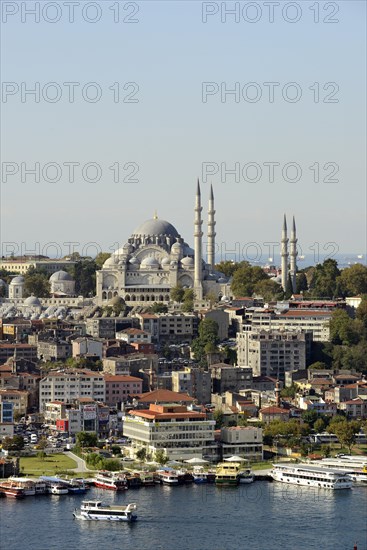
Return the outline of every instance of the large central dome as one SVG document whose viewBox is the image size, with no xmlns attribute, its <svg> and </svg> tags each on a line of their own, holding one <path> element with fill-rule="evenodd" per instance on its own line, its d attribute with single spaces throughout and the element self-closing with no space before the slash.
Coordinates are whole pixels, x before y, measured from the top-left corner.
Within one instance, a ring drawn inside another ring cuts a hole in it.
<svg viewBox="0 0 367 550">
<path fill-rule="evenodd" d="M 154 218 L 146 221 L 137 228 L 133 233 L 133 237 L 140 236 L 138 237 L 147 236 L 157 236 L 162 235 L 177 238 L 181 237 L 172 224 L 162 219 Z"/>
</svg>

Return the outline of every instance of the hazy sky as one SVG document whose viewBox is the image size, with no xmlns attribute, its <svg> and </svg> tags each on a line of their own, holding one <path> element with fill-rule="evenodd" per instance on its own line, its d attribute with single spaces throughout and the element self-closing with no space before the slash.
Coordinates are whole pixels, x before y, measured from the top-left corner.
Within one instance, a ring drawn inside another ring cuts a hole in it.
<svg viewBox="0 0 367 550">
<path fill-rule="evenodd" d="M 210 181 L 215 189 L 217 242 L 222 250 L 246 250 L 247 243 L 256 242 L 267 258 L 269 241 L 279 241 L 283 215 L 296 216 L 300 246 L 305 255 L 317 241 L 321 250 L 332 252 L 334 244 L 342 252 L 366 253 L 366 203 L 365 166 L 366 132 L 365 93 L 366 3 L 362 1 L 332 2 L 210 2 L 189 1 L 107 2 L 2 2 L 2 150 L 1 237 L 3 254 L 11 250 L 10 241 L 20 249 L 55 254 L 46 244 L 55 241 L 66 255 L 69 241 L 78 243 L 73 247 L 81 253 L 86 243 L 95 242 L 102 251 L 124 242 L 138 225 L 155 214 L 172 222 L 188 243 L 193 244 L 193 203 L 197 176 L 201 180 L 205 220 Z M 39 181 L 25 170 L 32 168 L 39 162 Z M 25 93 L 30 89 L 39 87 L 39 97 Z"/>
</svg>

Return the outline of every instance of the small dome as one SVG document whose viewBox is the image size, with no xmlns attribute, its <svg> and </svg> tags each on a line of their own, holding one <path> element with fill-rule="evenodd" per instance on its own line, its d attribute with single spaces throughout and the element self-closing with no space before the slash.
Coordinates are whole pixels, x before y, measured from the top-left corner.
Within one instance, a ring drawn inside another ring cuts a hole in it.
<svg viewBox="0 0 367 550">
<path fill-rule="evenodd" d="M 34 306 L 39 307 L 41 306 L 41 302 L 40 301 L 37 297 L 33 296 L 30 296 L 24 300 L 24 305 L 29 306 Z"/>
<path fill-rule="evenodd" d="M 24 277 L 22 276 L 17 276 L 15 277 L 14 277 L 10 283 L 10 285 L 17 284 L 23 284 L 24 282 Z"/>
<path fill-rule="evenodd" d="M 109 300 L 108 305 L 113 306 L 117 305 L 121 305 L 125 304 L 125 303 L 122 297 L 118 296 L 116 296 Z"/>
<path fill-rule="evenodd" d="M 186 256 L 188 257 L 184 257 L 181 261 L 181 264 L 186 267 L 189 267 L 194 266 L 194 259 L 190 257 Z"/>
<path fill-rule="evenodd" d="M 148 257 L 144 258 L 141 264 L 141 267 L 144 268 L 155 268 L 159 267 L 159 263 L 155 258 L 151 257 Z"/>
<path fill-rule="evenodd" d="M 176 242 L 172 245 L 171 250 L 173 252 L 181 252 L 181 251 L 183 247 L 181 243 L 177 242 Z"/>
<path fill-rule="evenodd" d="M 139 265 L 140 263 L 139 259 L 136 257 L 132 257 L 129 262 L 130 264 L 135 265 Z"/>
<path fill-rule="evenodd" d="M 117 261 L 118 261 L 115 255 L 112 255 L 104 262 L 103 267 L 103 268 L 114 267 L 116 264 L 117 266 Z"/>
<path fill-rule="evenodd" d="M 65 271 L 61 270 L 52 274 L 49 280 L 51 281 L 49 282 L 68 281 L 73 281 L 73 279 L 70 274 Z"/>
<path fill-rule="evenodd" d="M 227 281 L 227 279 L 223 277 L 221 277 L 218 279 L 218 283 L 226 283 Z"/>
<path fill-rule="evenodd" d="M 161 262 L 161 265 L 164 266 L 169 265 L 170 261 L 168 257 L 164 257 Z"/>
</svg>

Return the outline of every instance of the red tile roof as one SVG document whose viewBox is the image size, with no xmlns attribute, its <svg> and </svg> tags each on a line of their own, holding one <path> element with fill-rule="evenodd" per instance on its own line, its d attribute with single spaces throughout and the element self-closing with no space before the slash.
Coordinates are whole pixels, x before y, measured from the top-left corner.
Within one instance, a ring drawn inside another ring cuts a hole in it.
<svg viewBox="0 0 367 550">
<path fill-rule="evenodd" d="M 154 403 L 154 402 L 167 403 L 175 403 L 183 401 L 188 402 L 194 401 L 194 399 L 187 394 L 175 392 L 168 390 L 160 389 L 134 396 L 136 398 L 138 398 L 139 402 Z"/>
</svg>

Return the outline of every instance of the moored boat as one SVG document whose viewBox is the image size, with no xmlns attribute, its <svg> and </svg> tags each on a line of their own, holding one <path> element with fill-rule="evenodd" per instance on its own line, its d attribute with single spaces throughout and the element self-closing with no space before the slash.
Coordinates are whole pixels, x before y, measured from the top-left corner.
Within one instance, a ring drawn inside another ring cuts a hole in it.
<svg viewBox="0 0 367 550">
<path fill-rule="evenodd" d="M 90 520 L 120 521 L 131 522 L 136 521 L 137 515 L 133 513 L 136 511 L 137 507 L 135 503 L 131 503 L 126 506 L 105 505 L 100 501 L 94 501 L 83 501 L 79 512 L 75 508 L 73 515 L 75 519 Z"/>
<path fill-rule="evenodd" d="M 95 478 L 94 483 L 96 487 L 106 489 L 118 491 L 124 490 L 128 489 L 128 485 L 127 480 L 125 475 L 120 472 L 99 471 Z"/>
<path fill-rule="evenodd" d="M 251 470 L 249 469 L 239 470 L 239 483 L 242 484 L 248 484 L 254 482 L 254 476 Z"/>
<path fill-rule="evenodd" d="M 213 483 L 215 482 L 215 478 L 216 476 L 215 471 L 210 470 L 206 470 L 201 466 L 195 466 L 192 473 L 194 483 L 198 484 L 207 483 Z"/>
<path fill-rule="evenodd" d="M 140 472 L 139 474 L 141 481 L 141 485 L 145 487 L 148 486 L 155 486 L 155 481 L 153 473 L 147 472 Z"/>
<path fill-rule="evenodd" d="M 160 470 L 157 472 L 160 482 L 161 483 L 167 485 L 178 485 L 179 483 L 179 479 L 177 474 L 176 471 L 166 470 Z"/>
<path fill-rule="evenodd" d="M 19 498 L 23 498 L 25 497 L 25 493 L 23 488 L 17 487 L 11 482 L 7 481 L 5 481 L 0 483 L 0 492 L 1 492 L 7 497 L 19 499 Z"/>
<path fill-rule="evenodd" d="M 313 466 L 308 466 L 301 464 L 275 464 L 271 472 L 271 476 L 275 481 L 302 486 L 319 488 L 336 490 L 343 489 L 350 489 L 353 484 L 352 480 L 343 472 L 335 470 Z"/>
<path fill-rule="evenodd" d="M 237 486 L 239 483 L 239 476 L 240 468 L 239 463 L 235 462 L 222 462 L 217 465 L 216 470 L 216 476 L 215 481 L 216 485 L 221 486 Z"/>
</svg>

